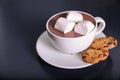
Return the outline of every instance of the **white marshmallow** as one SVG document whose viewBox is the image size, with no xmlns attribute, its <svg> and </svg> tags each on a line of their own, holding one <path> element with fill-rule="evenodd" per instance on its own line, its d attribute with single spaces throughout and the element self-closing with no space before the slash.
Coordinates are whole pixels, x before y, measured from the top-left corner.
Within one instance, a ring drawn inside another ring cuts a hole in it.
<svg viewBox="0 0 120 80">
<path fill-rule="evenodd" d="M 75 26 L 74 31 L 77 33 L 83 35 L 85 35 L 87 31 L 87 27 L 85 25 L 80 22 Z M 84 26 L 85 26 L 85 27 L 84 28 Z"/>
<path fill-rule="evenodd" d="M 83 15 L 81 13 L 75 12 L 69 12 L 66 18 L 67 20 L 71 21 L 78 22 L 83 20 Z"/>
<path fill-rule="evenodd" d="M 81 21 L 75 26 L 74 31 L 79 34 L 84 35 L 85 35 L 92 31 L 94 27 L 94 25 L 91 21 L 83 20 L 85 21 Z"/>
<path fill-rule="evenodd" d="M 60 17 L 56 22 L 54 27 L 56 27 L 54 28 L 64 33 L 65 34 L 73 30 L 73 29 L 75 25 L 75 23 L 67 20 L 68 19 L 62 18 L 64 17 Z"/>
</svg>

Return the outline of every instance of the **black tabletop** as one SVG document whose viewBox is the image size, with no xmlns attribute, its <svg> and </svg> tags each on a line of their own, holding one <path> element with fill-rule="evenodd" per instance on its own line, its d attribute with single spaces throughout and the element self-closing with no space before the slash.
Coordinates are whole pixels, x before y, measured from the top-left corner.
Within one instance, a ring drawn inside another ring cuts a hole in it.
<svg viewBox="0 0 120 80">
<path fill-rule="evenodd" d="M 101 80 L 116 80 L 120 79 L 120 48 L 119 44 L 120 40 L 120 30 L 119 32 L 120 26 L 120 0 L 1 0 L 0 3 L 0 78 L 3 79 L 44 79 L 53 80 L 64 79 L 94 80 L 92 79 Z M 91 66 L 79 69 L 63 69 L 52 66 L 48 64 L 40 58 L 36 50 L 36 42 L 39 36 L 46 30 L 45 25 L 46 27 L 46 22 L 50 16 L 54 14 L 62 11 L 66 11 L 67 10 L 76 10 L 88 12 L 94 16 L 99 16 L 103 18 L 106 22 L 106 27 L 104 31 L 102 32 L 104 32 L 106 36 L 112 36 L 118 39 L 118 46 L 110 51 L 110 55 L 107 59 L 107 60 L 103 61 Z"/>
</svg>

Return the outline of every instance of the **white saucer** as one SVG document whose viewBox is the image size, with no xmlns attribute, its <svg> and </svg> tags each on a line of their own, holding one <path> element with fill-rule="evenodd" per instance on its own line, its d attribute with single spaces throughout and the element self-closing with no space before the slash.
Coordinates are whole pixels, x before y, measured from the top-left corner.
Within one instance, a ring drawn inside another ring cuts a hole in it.
<svg viewBox="0 0 120 80">
<path fill-rule="evenodd" d="M 86 67 L 91 65 L 93 64 L 89 64 L 82 61 L 84 60 L 82 60 L 80 55 L 73 55 L 65 54 L 61 52 L 60 52 L 54 48 L 48 38 L 47 32 L 46 31 L 41 35 L 40 36 L 37 41 L 36 46 L 36 47 L 38 54 L 44 61 L 53 66 L 66 69 L 76 69 Z M 97 35 L 96 38 L 103 37 L 106 35 L 103 33 L 101 33 Z"/>
</svg>

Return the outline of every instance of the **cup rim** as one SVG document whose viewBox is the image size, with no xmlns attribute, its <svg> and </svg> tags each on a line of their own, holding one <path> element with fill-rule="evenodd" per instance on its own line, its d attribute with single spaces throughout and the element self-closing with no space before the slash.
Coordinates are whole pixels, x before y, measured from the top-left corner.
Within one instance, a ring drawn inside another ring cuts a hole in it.
<svg viewBox="0 0 120 80">
<path fill-rule="evenodd" d="M 48 32 L 54 36 L 59 38 L 68 39 L 75 39 L 73 38 L 77 39 L 75 38 L 81 38 L 85 37 L 90 34 L 96 29 L 96 24 L 97 26 L 96 21 L 92 15 L 86 12 L 82 11 L 72 10 L 68 10 L 70 11 L 65 11 L 59 12 L 51 16 L 47 21 L 46 26 L 47 32 Z M 73 37 L 65 37 L 59 36 L 53 33 L 49 30 L 48 25 L 51 19 L 56 16 L 64 13 L 73 12 L 73 11 L 76 12 L 78 12 L 86 14 L 90 16 L 91 18 L 92 16 L 92 18 L 95 22 L 95 24 L 94 29 L 90 32 L 88 32 L 90 33 L 83 36 Z"/>
</svg>

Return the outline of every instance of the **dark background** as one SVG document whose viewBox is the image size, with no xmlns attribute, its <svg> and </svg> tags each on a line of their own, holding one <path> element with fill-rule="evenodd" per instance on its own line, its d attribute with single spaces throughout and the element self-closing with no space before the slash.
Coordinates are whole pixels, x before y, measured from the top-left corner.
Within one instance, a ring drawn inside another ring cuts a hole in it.
<svg viewBox="0 0 120 80">
<path fill-rule="evenodd" d="M 120 26 L 120 0 L 0 0 L 0 79 L 45 79 L 52 80 L 64 79 L 94 80 L 92 79 L 100 80 L 120 80 L 120 44 L 119 46 L 120 38 L 120 30 L 119 32 Z M 45 26 L 47 21 L 49 17 L 58 12 L 64 11 L 66 10 L 76 10 L 85 11 L 93 15 L 94 16 L 99 16 L 103 18 L 106 22 L 106 27 L 104 31 L 103 32 L 108 36 L 112 36 L 118 39 L 118 46 L 110 51 L 110 55 L 108 59 L 104 61 L 94 65 L 85 68 L 68 70 L 66 69 L 62 69 L 51 66 L 43 61 L 38 55 L 36 51 L 36 41 L 41 34 L 46 30 Z"/>
</svg>

